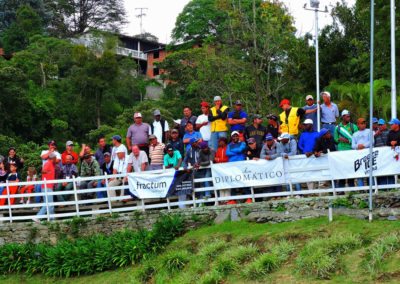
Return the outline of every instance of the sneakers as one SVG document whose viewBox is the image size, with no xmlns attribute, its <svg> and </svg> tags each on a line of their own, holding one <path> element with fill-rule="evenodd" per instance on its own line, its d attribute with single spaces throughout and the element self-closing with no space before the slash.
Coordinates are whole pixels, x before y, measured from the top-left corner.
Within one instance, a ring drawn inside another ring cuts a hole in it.
<svg viewBox="0 0 400 284">
<path fill-rule="evenodd" d="M 238 203 L 234 200 L 231 200 L 225 203 L 228 205 L 234 205 Z"/>
<path fill-rule="evenodd" d="M 248 204 L 252 203 L 252 199 L 250 198 L 249 198 L 244 202 Z"/>
</svg>

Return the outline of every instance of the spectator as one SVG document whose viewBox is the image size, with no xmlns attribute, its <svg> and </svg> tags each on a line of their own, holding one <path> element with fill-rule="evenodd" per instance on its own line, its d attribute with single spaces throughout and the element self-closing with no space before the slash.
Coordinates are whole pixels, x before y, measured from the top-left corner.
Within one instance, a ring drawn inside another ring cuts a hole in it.
<svg viewBox="0 0 400 284">
<path fill-rule="evenodd" d="M 105 153 L 111 153 L 112 151 L 112 147 L 106 143 L 106 140 L 104 136 L 99 136 L 98 141 L 98 147 L 96 151 L 94 156 L 95 158 L 98 162 L 101 167 L 103 166 L 105 161 L 104 157 Z"/>
<path fill-rule="evenodd" d="M 179 170 L 180 167 L 182 162 L 182 157 L 179 151 L 174 148 L 173 145 L 169 144 L 166 147 L 166 153 L 164 156 L 164 167 L 168 169 L 169 168 L 174 168 L 175 170 Z"/>
<path fill-rule="evenodd" d="M 350 112 L 347 110 L 343 110 L 341 114 L 342 118 L 342 122 L 337 126 L 336 127 L 334 133 L 334 138 L 335 142 L 337 145 L 337 150 L 340 151 L 351 150 L 352 148 L 352 138 L 354 133 L 358 131 L 358 127 L 352 123 L 350 121 Z M 346 181 L 347 180 L 339 180 L 337 184 L 338 187 L 345 187 Z"/>
<path fill-rule="evenodd" d="M 108 174 L 106 175 L 112 175 L 113 173 L 113 166 L 114 162 L 111 158 L 111 153 L 109 152 L 105 152 L 103 155 L 104 162 L 103 163 L 100 167 L 102 175 Z M 102 179 L 104 180 L 101 180 L 101 186 L 99 187 L 105 187 L 106 185 L 106 179 Z M 105 195 L 104 193 L 103 195 Z"/>
<path fill-rule="evenodd" d="M 62 153 L 61 157 L 63 158 L 61 160 L 63 165 L 67 163 L 66 160 L 66 158 L 69 154 L 72 158 L 72 160 L 71 162 L 76 165 L 79 161 L 78 155 L 77 153 L 73 151 L 73 145 L 74 145 L 72 141 L 67 141 L 66 144 L 66 150 Z"/>
<path fill-rule="evenodd" d="M 24 165 L 24 161 L 23 158 L 18 157 L 18 156 L 16 153 L 16 148 L 14 147 L 10 147 L 8 151 L 7 162 L 7 164 L 11 163 L 11 162 L 16 164 L 17 168 L 20 170 L 22 170 Z"/>
<path fill-rule="evenodd" d="M 53 192 L 54 184 L 50 183 L 47 183 L 47 181 L 51 181 L 55 179 L 55 168 L 57 161 L 57 155 L 54 151 L 50 151 L 46 157 L 46 161 L 42 169 L 42 180 L 46 181 L 42 186 L 42 192 L 48 192 L 45 195 L 45 204 L 41 208 L 37 214 L 38 217 L 43 216 L 47 213 L 51 215 L 54 214 L 54 205 L 50 205 L 53 203 L 53 195 L 48 194 Z M 37 223 L 41 223 L 38 218 L 33 218 L 32 220 Z M 47 207 L 48 205 L 49 212 L 47 212 Z M 54 219 L 52 216 L 50 219 Z"/>
<path fill-rule="evenodd" d="M 93 158 L 93 154 L 89 153 L 91 154 L 86 154 L 83 156 L 83 160 L 81 166 L 80 176 L 83 177 L 93 177 L 100 176 L 101 174 L 100 167 L 97 161 Z M 80 189 L 89 189 L 96 188 L 98 185 L 98 180 L 94 179 L 90 180 L 80 181 Z M 93 193 L 90 193 L 86 194 L 82 194 L 82 198 L 85 199 L 89 199 L 87 198 L 93 197 Z"/>
<path fill-rule="evenodd" d="M 316 157 L 320 157 L 322 153 L 327 154 L 329 150 L 331 152 L 336 151 L 336 145 L 331 133 L 328 129 L 324 128 L 323 127 L 319 133 L 319 137 L 316 141 L 314 148 L 314 156 Z"/>
<path fill-rule="evenodd" d="M 5 161 L 3 156 L 0 155 L 0 195 L 7 194 L 7 193 L 3 191 L 5 191 L 4 182 L 5 184 L 8 176 L 8 172 L 7 169 L 5 165 Z M 2 200 L 0 197 L 0 205 L 2 201 Z"/>
<path fill-rule="evenodd" d="M 387 140 L 386 144 L 387 146 L 391 146 L 393 148 L 397 146 L 400 146 L 400 120 L 396 119 L 398 118 L 394 118 L 388 123 L 391 125 L 390 128 L 391 130 L 389 131 Z"/>
<path fill-rule="evenodd" d="M 50 153 L 54 152 L 56 155 L 56 157 L 57 161 L 61 161 L 61 156 L 59 152 L 58 153 L 56 143 L 54 140 L 50 140 L 48 144 L 48 150 L 44 150 L 41 152 L 42 166 L 46 163 L 47 160 Z"/>
<path fill-rule="evenodd" d="M 247 119 L 247 114 L 242 108 L 242 104 L 240 100 L 236 100 L 234 108 L 236 109 L 233 111 L 228 113 L 228 123 L 231 127 L 230 126 L 231 131 L 237 131 L 240 133 L 240 137 L 243 142 L 243 136 L 246 125 Z"/>
<path fill-rule="evenodd" d="M 197 140 L 201 140 L 200 142 L 202 141 L 202 137 L 200 133 L 201 132 L 194 131 L 194 126 L 192 122 L 191 121 L 187 121 L 185 129 L 186 129 L 185 135 L 183 137 L 183 142 L 186 146 L 185 152 L 189 151 L 191 146 L 191 143 L 189 143 L 191 140 L 193 138 Z"/>
<path fill-rule="evenodd" d="M 291 156 L 292 156 L 296 155 L 297 151 L 297 144 L 295 139 L 291 137 L 289 133 L 282 133 L 278 139 L 280 141 L 277 146 L 277 152 L 278 156 L 280 156 L 285 159 L 287 159 Z"/>
<path fill-rule="evenodd" d="M 315 144 L 316 140 L 319 136 L 318 132 L 314 131 L 313 126 L 313 120 L 309 119 L 306 119 L 303 123 L 304 127 L 304 131 L 301 133 L 298 144 L 298 147 L 301 152 L 301 153 L 306 155 L 306 157 L 310 157 L 313 153 L 315 151 L 313 151 Z"/>
<path fill-rule="evenodd" d="M 170 144 L 174 147 L 174 149 L 179 151 L 182 157 L 184 156 L 184 145 L 182 140 L 179 136 L 179 131 L 176 129 L 172 129 L 171 131 L 169 143 Z"/>
<path fill-rule="evenodd" d="M 113 173 L 114 175 L 121 174 L 125 174 L 125 176 L 124 177 L 120 177 L 112 178 L 109 180 L 109 187 L 113 187 L 120 186 L 127 183 L 127 175 L 126 177 L 128 166 L 128 157 L 126 156 L 126 152 L 121 148 L 120 148 L 116 150 L 117 159 L 114 160 L 113 169 Z M 109 195 L 110 197 L 114 197 L 118 195 L 116 191 L 117 190 L 109 190 Z M 120 196 L 124 196 L 124 189 L 123 189 L 118 192 L 120 192 Z"/>
<path fill-rule="evenodd" d="M 209 121 L 208 122 L 209 109 L 209 105 L 207 102 L 203 102 L 200 104 L 202 113 L 197 119 L 196 122 L 196 128 L 200 133 L 203 139 L 203 141 L 209 142 L 211 138 L 211 125 Z"/>
<path fill-rule="evenodd" d="M 284 133 L 289 133 L 289 135 L 294 136 L 298 134 L 299 132 L 299 127 L 300 121 L 304 115 L 306 111 L 302 108 L 292 107 L 289 100 L 287 99 L 283 99 L 280 103 L 279 107 L 281 107 L 283 111 L 280 115 L 281 126 L 281 132 Z"/>
<path fill-rule="evenodd" d="M 217 163 L 223 163 L 228 162 L 229 159 L 227 155 L 226 154 L 227 144 L 227 140 L 225 137 L 221 137 L 218 142 L 218 147 L 215 156 L 214 162 Z"/>
<path fill-rule="evenodd" d="M 372 143 L 372 146 L 374 142 L 372 138 L 372 142 L 371 140 L 371 130 L 366 128 L 366 120 L 363 118 L 359 118 L 357 121 L 358 131 L 353 134 L 352 141 L 352 149 L 357 150 L 361 150 L 367 148 L 369 148 Z M 364 186 L 363 178 L 358 178 L 357 181 L 358 186 Z"/>
<path fill-rule="evenodd" d="M 194 127 L 196 124 L 197 117 L 192 114 L 192 108 L 188 106 L 185 106 L 183 110 L 184 117 L 180 120 L 180 124 L 179 131 L 180 137 L 184 138 L 183 137 L 185 133 L 187 123 L 190 122 L 191 122 Z"/>
<path fill-rule="evenodd" d="M 138 149 L 145 151 L 148 156 L 149 152 L 149 144 L 148 146 L 150 127 L 147 123 L 143 123 L 142 116 L 142 114 L 138 112 L 137 111 L 134 115 L 134 124 L 130 125 L 130 126 L 127 131 L 126 140 L 127 147 L 129 151 L 132 151 L 132 145 L 136 145 L 140 148 Z"/>
<path fill-rule="evenodd" d="M 132 148 L 132 152 L 129 157 L 128 162 L 128 167 L 127 172 L 137 172 L 137 173 L 146 171 L 147 168 L 149 163 L 147 155 L 144 151 L 140 150 L 138 146 L 133 146 Z"/>
<path fill-rule="evenodd" d="M 266 132 L 271 134 L 273 137 L 273 138 L 277 139 L 279 135 L 280 131 L 280 126 L 278 122 L 278 117 L 275 115 L 271 114 L 267 116 L 268 122 L 268 124 Z"/>
<path fill-rule="evenodd" d="M 226 154 L 229 158 L 229 162 L 233 162 L 246 160 L 245 149 L 246 151 L 246 145 L 245 143 L 240 141 L 239 138 L 239 132 L 235 131 L 234 130 L 231 134 L 231 143 L 229 143 L 227 147 Z"/>
<path fill-rule="evenodd" d="M 26 178 L 27 183 L 28 182 L 33 181 L 37 181 L 36 171 L 35 167 L 29 167 L 28 170 L 28 174 Z M 19 191 L 20 194 L 31 193 L 35 190 L 35 186 L 33 184 L 29 184 L 29 185 L 22 186 Z M 26 200 L 26 204 L 30 204 L 31 203 L 31 199 L 29 196 Z M 25 198 L 23 197 L 21 197 L 20 203 L 24 204 L 25 202 Z"/>
<path fill-rule="evenodd" d="M 248 159 L 251 160 L 258 160 L 260 157 L 261 148 L 256 144 L 256 140 L 254 138 L 250 138 L 248 139 L 247 140 L 247 145 L 246 152 L 245 150 Z"/>
<path fill-rule="evenodd" d="M 313 123 L 312 126 L 313 131 L 318 131 L 318 126 L 317 113 L 318 107 L 314 102 L 313 96 L 309 95 L 307 95 L 306 98 L 306 104 L 303 108 L 305 111 L 304 119 L 311 119 Z"/>
<path fill-rule="evenodd" d="M 220 96 L 214 96 L 214 105 L 211 109 L 208 119 L 211 123 L 211 148 L 215 150 L 218 146 L 218 142 L 219 138 L 224 137 L 226 138 L 228 129 L 227 124 L 227 119 L 229 108 L 222 104 L 222 100 Z"/>
<path fill-rule="evenodd" d="M 229 158 L 229 162 L 234 162 L 246 160 L 246 144 L 239 139 L 239 132 L 235 131 L 234 130 L 231 134 L 231 141 L 228 145 L 227 147 L 226 154 Z M 231 200 L 226 203 L 230 205 L 238 203 L 234 200 Z M 250 190 L 248 188 L 244 188 L 244 194 L 250 194 Z M 245 202 L 246 203 L 252 203 L 252 199 L 248 198 Z M 235 191 L 234 194 L 238 194 Z"/>
<path fill-rule="evenodd" d="M 10 161 L 8 164 L 8 174 L 5 180 L 9 182 L 8 190 L 9 188 L 9 195 L 13 195 L 18 193 L 19 186 L 15 186 L 11 184 L 13 183 L 20 182 L 21 178 L 17 171 L 18 171 L 18 169 L 17 165 L 14 161 Z M 5 198 L 0 200 L 0 206 L 4 205 L 7 200 L 7 198 Z M 10 205 L 14 204 L 15 202 L 15 197 L 11 197 L 10 200 Z M 6 195 L 8 194 L 7 189 L 6 187 L 4 191 L 3 189 L 2 195 Z"/>
<path fill-rule="evenodd" d="M 278 139 L 280 141 L 277 146 L 277 156 L 279 156 L 283 158 L 284 159 L 289 159 L 290 156 L 295 156 L 297 152 L 297 144 L 295 139 L 288 133 L 282 133 Z M 300 184 L 294 184 L 296 191 L 300 191 L 302 189 L 301 188 Z M 290 191 L 290 188 L 288 184 L 287 189 L 287 191 Z"/>
<path fill-rule="evenodd" d="M 161 114 L 160 110 L 157 109 L 153 112 L 154 120 L 150 125 L 149 131 L 149 135 L 155 135 L 160 142 L 165 143 L 168 141 L 169 129 L 169 125 L 167 121 L 163 118 L 161 118 Z"/>
<path fill-rule="evenodd" d="M 258 147 L 262 147 L 263 140 L 265 136 L 267 131 L 265 127 L 262 124 L 262 119 L 261 115 L 255 114 L 253 117 L 253 124 L 246 127 L 245 130 L 245 137 L 246 139 L 253 138 L 256 140 L 256 143 Z"/>
<path fill-rule="evenodd" d="M 83 161 L 83 157 L 87 154 L 91 154 L 92 153 L 92 149 L 91 149 L 90 145 L 89 145 L 82 143 L 81 147 L 81 151 L 80 151 L 79 155 L 81 162 Z"/>
<path fill-rule="evenodd" d="M 114 135 L 112 138 L 112 142 L 113 146 L 111 154 L 111 158 L 113 161 L 118 160 L 118 157 L 117 153 L 122 151 L 123 152 L 125 153 L 125 157 L 129 156 L 128 155 L 128 151 L 125 145 L 123 144 L 122 143 L 122 137 L 119 135 Z M 115 161 L 114 164 L 115 166 Z"/>
<path fill-rule="evenodd" d="M 338 151 L 349 150 L 351 150 L 352 141 L 352 137 L 354 133 L 358 131 L 358 127 L 352 123 L 350 121 L 350 112 L 347 110 L 343 110 L 341 116 L 342 114 L 342 122 L 337 126 L 336 127 L 334 133 L 334 139 L 338 146 Z"/>
<path fill-rule="evenodd" d="M 377 126 L 374 130 L 374 139 L 375 143 L 374 145 L 375 147 L 379 147 L 386 146 L 386 144 L 388 137 L 389 132 L 387 129 L 386 125 L 385 120 L 381 119 L 379 119 L 377 125 Z"/>
<path fill-rule="evenodd" d="M 212 149 L 210 149 L 208 143 L 204 141 L 202 141 L 199 145 L 200 150 L 199 155 L 199 164 L 201 168 L 196 172 L 196 178 L 210 178 L 211 176 L 211 170 L 210 166 L 212 161 L 214 161 L 215 155 L 215 151 Z M 202 198 L 203 197 L 203 193 L 205 198 L 210 198 L 211 196 L 211 191 L 206 191 L 200 194 Z M 211 185 L 209 181 L 205 181 L 207 182 L 204 182 L 204 187 L 210 187 Z"/>
<path fill-rule="evenodd" d="M 150 169 L 153 170 L 159 170 L 163 168 L 163 164 L 164 152 L 165 145 L 163 143 L 159 143 L 156 136 L 150 134 L 149 139 L 150 148 L 149 146 Z"/>
<path fill-rule="evenodd" d="M 322 128 L 326 128 L 330 131 L 333 136 L 334 134 L 336 124 L 336 120 L 339 116 L 339 111 L 337 106 L 335 103 L 331 102 L 331 95 L 329 92 L 325 91 L 321 93 L 324 102 L 320 107 L 321 116 Z"/>
<path fill-rule="evenodd" d="M 75 164 L 73 163 L 74 159 L 71 154 L 67 154 L 65 158 L 65 163 L 62 165 L 61 170 L 61 179 L 69 179 L 77 176 L 78 172 L 78 170 Z M 71 182 L 58 183 L 55 190 L 58 191 L 68 191 L 73 189 L 73 183 Z M 57 195 L 57 200 L 63 202 L 65 201 L 65 196 L 61 195 Z"/>
<path fill-rule="evenodd" d="M 201 141 L 201 139 L 192 137 L 189 142 L 191 145 L 191 146 L 187 151 L 183 162 L 185 170 L 186 169 L 191 166 L 196 170 L 200 167 L 199 160 L 200 149 L 199 146 L 198 146 Z"/>
<path fill-rule="evenodd" d="M 269 133 L 265 136 L 264 143 L 264 144 L 261 150 L 260 157 L 261 159 L 272 160 L 277 158 L 278 157 L 277 148 L 278 143 L 275 140 L 271 133 Z"/>
</svg>

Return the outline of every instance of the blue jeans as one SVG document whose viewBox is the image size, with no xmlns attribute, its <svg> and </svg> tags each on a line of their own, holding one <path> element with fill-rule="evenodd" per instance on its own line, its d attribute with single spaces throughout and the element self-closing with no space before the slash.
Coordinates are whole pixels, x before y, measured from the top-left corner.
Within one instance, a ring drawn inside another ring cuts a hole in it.
<svg viewBox="0 0 400 284">
<path fill-rule="evenodd" d="M 40 210 L 37 214 L 37 216 L 45 215 L 47 214 L 47 210 L 46 203 Z M 47 198 L 47 203 L 53 203 L 53 195 L 48 195 Z M 49 214 L 54 214 L 54 206 L 50 205 L 52 206 L 49 205 Z M 51 189 L 47 189 L 48 194 L 49 193 L 51 193 L 54 191 Z M 45 189 L 42 189 L 43 194 L 45 191 Z M 46 195 L 44 198 L 46 199 Z M 55 218 L 50 218 L 53 219 Z"/>
<path fill-rule="evenodd" d="M 335 129 L 336 125 L 334 124 L 332 124 L 322 123 L 322 128 L 324 128 L 330 131 L 330 132 L 333 137 Z"/>
<path fill-rule="evenodd" d="M 207 169 L 200 169 L 196 171 L 195 172 L 195 178 L 207 178 L 211 177 L 211 169 L 209 168 L 205 168 Z M 200 195 L 201 198 L 205 196 L 205 197 L 210 198 L 211 196 L 211 191 L 204 191 L 206 192 L 201 192 Z M 210 187 L 211 186 L 210 181 L 206 181 L 203 183 L 202 181 L 202 186 L 206 187 Z"/>
<path fill-rule="evenodd" d="M 35 187 L 34 192 L 36 193 L 40 193 L 41 191 L 41 186 L 42 185 L 39 184 L 35 185 Z M 40 203 L 42 200 L 42 196 L 36 196 L 35 199 L 35 203 Z"/>
<path fill-rule="evenodd" d="M 102 191 L 100 192 L 96 192 L 97 199 L 98 198 L 106 198 L 107 196 L 107 191 Z M 101 180 L 99 180 L 97 184 L 97 188 L 101 188 L 105 187 L 105 183 L 104 186 L 101 182 Z"/>
<path fill-rule="evenodd" d="M 219 132 L 211 132 L 210 147 L 214 150 L 216 151 L 218 147 L 218 139 L 222 137 L 227 138 L 227 132 L 223 131 Z"/>
<path fill-rule="evenodd" d="M 295 191 L 301 191 L 301 187 L 300 184 L 292 184 L 292 187 L 294 187 Z M 290 185 L 286 185 L 287 191 L 290 191 Z"/>
</svg>

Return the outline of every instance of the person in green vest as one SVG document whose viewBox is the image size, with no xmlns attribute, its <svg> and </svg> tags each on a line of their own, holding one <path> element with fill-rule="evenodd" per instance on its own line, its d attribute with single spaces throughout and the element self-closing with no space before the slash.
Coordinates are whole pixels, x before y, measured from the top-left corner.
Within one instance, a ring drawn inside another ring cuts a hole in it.
<svg viewBox="0 0 400 284">
<path fill-rule="evenodd" d="M 358 127 L 349 120 L 351 120 L 350 113 L 348 110 L 343 110 L 341 114 L 341 118 L 342 120 L 339 124 L 335 129 L 334 134 L 334 139 L 336 143 L 338 146 L 338 151 L 348 150 L 352 150 L 352 137 L 354 133 L 358 131 Z"/>
</svg>

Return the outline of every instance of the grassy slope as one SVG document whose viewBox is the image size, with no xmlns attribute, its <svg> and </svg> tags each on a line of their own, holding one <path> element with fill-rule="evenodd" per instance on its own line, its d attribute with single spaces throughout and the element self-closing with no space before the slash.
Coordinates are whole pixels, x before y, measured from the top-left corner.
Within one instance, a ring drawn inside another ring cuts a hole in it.
<svg viewBox="0 0 400 284">
<path fill-rule="evenodd" d="M 251 243 L 258 247 L 261 252 L 268 250 L 270 244 L 275 243 L 282 238 L 292 241 L 297 248 L 290 260 L 285 262 L 281 268 L 271 273 L 260 282 L 251 282 L 240 277 L 241 267 L 226 276 L 224 283 L 377 283 L 381 282 L 390 283 L 400 283 L 400 253 L 392 254 L 385 263 L 383 270 L 377 281 L 372 281 L 369 275 L 360 268 L 362 259 L 365 252 L 365 248 L 353 250 L 341 257 L 343 268 L 328 281 L 323 281 L 301 275 L 296 270 L 295 259 L 298 253 L 306 242 L 317 237 L 328 237 L 335 233 L 352 233 L 359 234 L 364 240 L 371 241 L 392 231 L 400 231 L 400 221 L 377 221 L 370 224 L 365 221 L 343 217 L 339 217 L 330 225 L 325 218 L 307 219 L 291 223 L 272 224 L 260 224 L 241 222 L 228 222 L 223 224 L 206 227 L 189 232 L 184 236 L 176 240 L 168 247 L 166 252 L 156 259 L 161 261 L 169 254 L 183 250 L 189 252 L 189 260 L 185 268 L 172 274 L 158 273 L 153 282 L 158 283 L 179 283 L 190 282 L 195 283 L 201 276 L 194 279 L 190 269 L 198 269 L 209 272 L 215 265 L 212 258 L 209 262 L 203 263 L 199 262 L 199 255 L 203 246 L 216 240 L 223 240 L 228 246 L 225 251 L 237 246 Z M 136 283 L 134 276 L 139 267 L 132 267 L 113 271 L 101 273 L 91 276 L 66 279 L 52 279 L 37 275 L 30 277 L 19 275 L 0 277 L 1 283 L 121 283 Z M 216 259 L 220 256 L 223 252 L 214 254 Z"/>
</svg>

